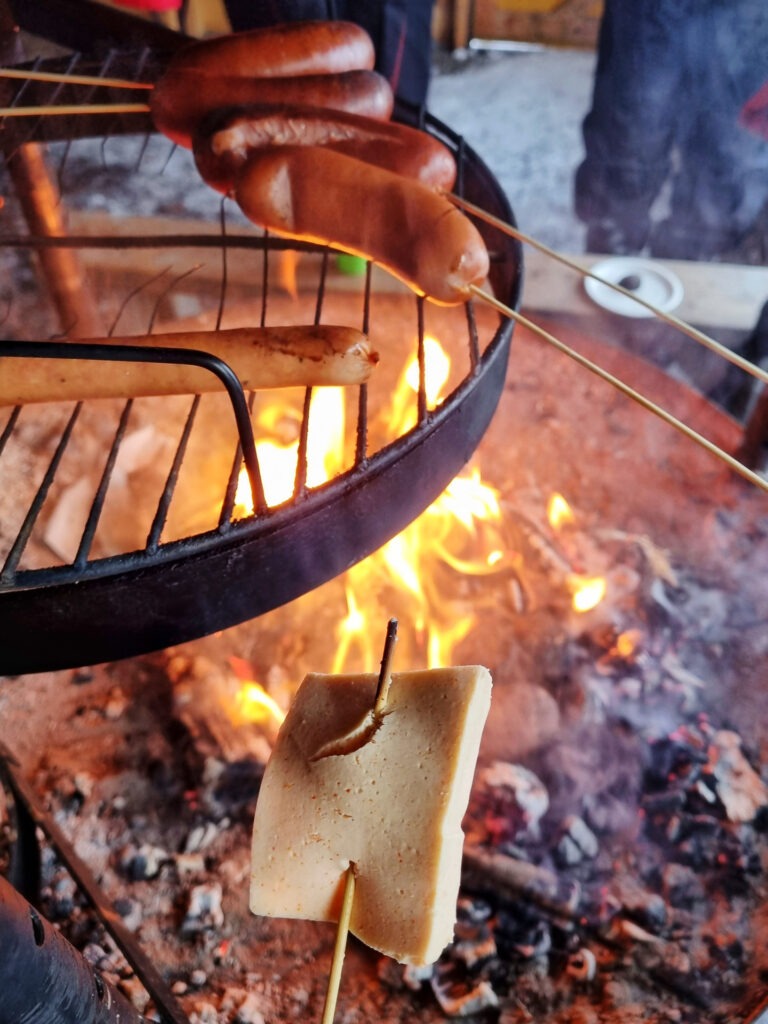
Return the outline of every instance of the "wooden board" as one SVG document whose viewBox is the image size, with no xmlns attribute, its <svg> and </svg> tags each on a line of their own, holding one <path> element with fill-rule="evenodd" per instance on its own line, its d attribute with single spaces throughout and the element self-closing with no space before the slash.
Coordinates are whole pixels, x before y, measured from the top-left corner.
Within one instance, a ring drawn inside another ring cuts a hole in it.
<svg viewBox="0 0 768 1024">
<path fill-rule="evenodd" d="M 762 306 L 768 298 L 768 268 L 719 263 L 703 263 L 671 260 L 658 262 L 677 275 L 684 286 L 684 299 L 674 314 L 687 322 L 709 327 L 748 330 L 754 326 Z M 526 272 L 523 298 L 525 309 L 551 314 L 566 313 L 573 315 L 592 316 L 603 313 L 584 292 L 584 277 L 537 250 L 527 247 L 525 253 Z M 593 254 L 568 256 L 583 269 L 591 268 L 606 257 Z M 625 317 L 612 317 L 621 321 Z"/>
</svg>

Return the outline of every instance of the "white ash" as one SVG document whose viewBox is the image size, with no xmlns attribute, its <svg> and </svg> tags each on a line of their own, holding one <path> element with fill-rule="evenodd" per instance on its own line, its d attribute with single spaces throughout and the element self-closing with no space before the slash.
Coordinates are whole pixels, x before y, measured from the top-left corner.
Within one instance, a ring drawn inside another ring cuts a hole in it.
<svg viewBox="0 0 768 1024">
<path fill-rule="evenodd" d="M 224 923 L 224 914 L 222 908 L 222 900 L 223 894 L 221 885 L 215 882 L 194 886 L 189 893 L 186 913 L 181 927 L 182 933 L 190 934 L 209 929 L 220 929 Z"/>
</svg>

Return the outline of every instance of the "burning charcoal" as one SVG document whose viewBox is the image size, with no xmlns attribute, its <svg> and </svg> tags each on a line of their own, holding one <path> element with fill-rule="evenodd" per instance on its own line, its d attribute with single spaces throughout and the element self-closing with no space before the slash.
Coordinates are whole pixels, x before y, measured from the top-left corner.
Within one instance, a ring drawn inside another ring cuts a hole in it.
<svg viewBox="0 0 768 1024">
<path fill-rule="evenodd" d="M 51 882 L 48 895 L 50 900 L 47 911 L 47 916 L 54 921 L 64 919 L 71 915 L 75 907 L 77 899 L 77 886 L 74 880 L 65 872 L 59 871 Z"/>
<path fill-rule="evenodd" d="M 147 844 L 142 844 L 139 848 L 129 845 L 118 853 L 118 866 L 131 881 L 142 881 L 156 878 L 159 874 L 162 866 L 171 859 L 168 853 L 163 849 Z"/>
<path fill-rule="evenodd" d="M 496 994 L 487 981 L 459 977 L 457 971 L 444 969 L 435 973 L 431 980 L 431 987 L 442 1010 L 448 1017 L 467 1017 L 491 1009 L 497 1008 L 499 1004 Z"/>
<path fill-rule="evenodd" d="M 125 926 L 131 931 L 136 931 L 140 927 L 143 918 L 143 914 L 141 905 L 138 901 L 126 898 L 119 898 L 114 903 L 114 908 L 122 919 Z"/>
<path fill-rule="evenodd" d="M 457 904 L 457 920 L 455 928 L 455 939 L 449 948 L 449 956 L 462 962 L 468 967 L 472 967 L 496 954 L 496 945 L 493 930 L 494 923 L 490 907 L 484 903 L 463 898 Z"/>
<path fill-rule="evenodd" d="M 491 766 L 481 771 L 479 777 L 479 794 L 477 798 L 478 809 L 487 832 L 495 843 L 499 844 L 538 836 L 539 823 L 549 806 L 549 797 L 545 786 L 534 773 L 520 765 L 496 760 Z"/>
<path fill-rule="evenodd" d="M 150 997 L 140 980 L 134 975 L 126 978 L 122 978 L 119 983 L 118 987 L 128 998 L 133 1006 L 142 1014 L 146 1011 L 150 1001 Z"/>
<path fill-rule="evenodd" d="M 196 853 L 192 854 L 182 853 L 174 856 L 173 861 L 177 870 L 180 875 L 199 875 L 204 873 L 206 869 L 206 861 L 202 854 Z"/>
<path fill-rule="evenodd" d="M 570 955 L 566 967 L 566 973 L 575 980 L 585 982 L 591 981 L 595 978 L 597 970 L 597 962 L 594 953 L 586 947 L 582 947 Z"/>
<path fill-rule="evenodd" d="M 110 720 L 116 720 L 122 717 L 130 702 L 124 691 L 119 687 L 115 687 L 110 693 L 104 708 L 105 717 Z"/>
<path fill-rule="evenodd" d="M 257 994 L 233 987 L 225 989 L 218 1011 L 224 1015 L 226 1020 L 231 1020 L 233 1024 L 264 1024 L 265 1019 L 262 1010 L 262 999 Z"/>
<path fill-rule="evenodd" d="M 691 740 L 690 734 L 685 735 L 679 730 L 670 736 L 657 740 L 649 745 L 650 763 L 646 771 L 646 784 L 650 792 L 668 789 L 676 783 L 691 784 L 697 778 L 702 766 L 707 763 L 707 754 L 702 740 L 697 746 Z"/>
<path fill-rule="evenodd" d="M 662 874 L 662 882 L 666 899 L 673 907 L 692 908 L 704 897 L 705 888 L 701 877 L 688 866 L 673 862 L 665 865 Z"/>
<path fill-rule="evenodd" d="M 187 909 L 181 928 L 183 934 L 195 934 L 211 928 L 216 929 L 220 928 L 224 922 L 224 917 L 221 905 L 222 899 L 222 889 L 219 883 L 210 883 L 197 886 L 190 891 Z"/>
<path fill-rule="evenodd" d="M 190 1024 L 219 1024 L 219 1016 L 216 1008 L 209 1002 L 200 1002 L 195 1009 L 190 1015 Z"/>
<path fill-rule="evenodd" d="M 184 844 L 184 854 L 195 853 L 204 849 L 213 843 L 219 834 L 219 828 L 212 822 L 207 822 L 193 828 L 188 835 Z"/>
<path fill-rule="evenodd" d="M 201 988 L 206 985 L 208 979 L 205 971 L 201 969 L 195 969 L 190 973 L 189 981 L 192 986 L 196 988 Z"/>
<path fill-rule="evenodd" d="M 580 816 L 571 815 L 563 823 L 563 831 L 555 850 L 557 860 L 563 866 L 571 866 L 579 863 L 585 859 L 592 859 L 598 855 L 598 840 Z"/>
<path fill-rule="evenodd" d="M 505 949 L 511 949 L 516 955 L 525 959 L 531 959 L 545 956 L 552 947 L 552 937 L 549 923 L 533 909 L 519 903 L 512 911 L 501 910 L 498 919 L 498 940 Z"/>
<path fill-rule="evenodd" d="M 749 763 L 743 754 L 740 737 L 734 731 L 720 730 L 713 736 L 710 751 L 709 765 L 717 785 L 717 793 L 725 808 L 728 819 L 734 822 L 752 822 L 760 808 L 768 804 L 768 789 Z"/>
</svg>

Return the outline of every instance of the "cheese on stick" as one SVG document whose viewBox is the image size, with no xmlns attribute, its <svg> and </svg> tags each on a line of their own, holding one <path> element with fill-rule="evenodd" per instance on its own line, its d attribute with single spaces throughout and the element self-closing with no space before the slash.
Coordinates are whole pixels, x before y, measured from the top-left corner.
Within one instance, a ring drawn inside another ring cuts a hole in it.
<svg viewBox="0 0 768 1024">
<path fill-rule="evenodd" d="M 83 344 L 139 346 L 148 349 L 163 347 L 197 350 L 219 357 L 232 368 L 246 391 L 270 388 L 361 384 L 367 380 L 378 361 L 378 354 L 372 351 L 366 336 L 352 327 L 328 325 L 291 325 L 283 326 L 183 332 L 83 340 Z M 201 393 L 224 389 L 217 375 L 196 366 L 184 364 L 20 357 L 0 357 L 0 406 L 38 402 Z"/>
<path fill-rule="evenodd" d="M 352 862 L 357 878 L 350 930 L 366 944 L 404 963 L 433 963 L 452 938 L 460 876 L 463 836 L 460 824 L 467 805 L 483 727 L 490 704 L 491 678 L 485 667 L 467 666 L 394 674 L 378 728 L 364 744 L 348 753 L 317 756 L 354 731 L 373 706 L 378 679 L 377 675 L 309 675 L 304 679 L 281 730 L 263 779 L 255 815 L 252 849 L 251 911 L 258 915 L 338 921 L 346 870 Z"/>
</svg>

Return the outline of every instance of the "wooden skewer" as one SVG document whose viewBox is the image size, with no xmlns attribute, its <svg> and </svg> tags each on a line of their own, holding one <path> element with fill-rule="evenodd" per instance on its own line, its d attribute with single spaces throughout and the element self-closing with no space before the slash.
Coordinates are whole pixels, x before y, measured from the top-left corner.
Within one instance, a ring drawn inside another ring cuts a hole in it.
<svg viewBox="0 0 768 1024">
<path fill-rule="evenodd" d="M 74 105 L 51 105 L 8 107 L 0 108 L 0 117 L 47 116 L 64 116 L 90 114 L 109 114 L 148 113 L 150 109 L 146 104 L 127 104 L 96 104 Z"/>
<path fill-rule="evenodd" d="M 391 662 L 397 637 L 398 621 L 393 618 L 389 620 L 375 698 L 373 714 L 375 720 L 379 720 L 387 700 L 391 682 Z"/>
<path fill-rule="evenodd" d="M 507 306 L 482 289 L 474 285 L 469 285 L 470 290 L 475 296 L 525 327 L 588 370 L 610 384 L 719 459 L 744 478 L 765 492 L 768 492 L 768 480 L 751 470 L 736 459 L 652 401 L 615 376 L 564 343 L 523 315 Z"/>
<path fill-rule="evenodd" d="M 347 870 L 342 907 L 339 919 L 321 1024 L 333 1024 L 348 936 L 355 891 L 355 863 L 350 863 Z"/>
<path fill-rule="evenodd" d="M 347 869 L 342 907 L 337 928 L 336 938 L 321 1024 L 333 1024 L 353 905 L 355 888 L 355 866 L 352 861 Z M 381 714 L 386 703 L 391 683 L 391 664 L 397 636 L 398 621 L 393 617 L 388 624 L 374 704 L 374 719 Z"/>
<path fill-rule="evenodd" d="M 639 296 L 618 284 L 605 279 L 529 236 L 513 226 L 471 203 L 453 194 L 445 194 L 457 206 L 507 234 L 537 249 L 558 262 L 574 270 L 582 276 L 590 278 L 635 301 L 661 319 L 762 382 L 768 383 L 768 371 L 745 359 L 712 338 L 670 313 L 663 311 Z"/>
<path fill-rule="evenodd" d="M 152 83 L 138 82 L 115 78 L 103 78 L 98 76 L 27 70 L 22 69 L 0 68 L 0 78 L 84 85 L 108 86 L 129 89 L 139 89 L 148 90 L 154 87 Z"/>
</svg>

